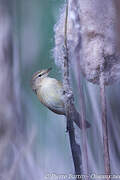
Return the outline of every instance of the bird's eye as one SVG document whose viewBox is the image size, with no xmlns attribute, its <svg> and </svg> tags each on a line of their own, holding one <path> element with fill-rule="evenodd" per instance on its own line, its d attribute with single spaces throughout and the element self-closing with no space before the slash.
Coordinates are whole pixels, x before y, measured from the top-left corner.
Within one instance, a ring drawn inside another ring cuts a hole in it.
<svg viewBox="0 0 120 180">
<path fill-rule="evenodd" d="M 38 77 L 41 77 L 43 75 L 39 74 Z"/>
</svg>

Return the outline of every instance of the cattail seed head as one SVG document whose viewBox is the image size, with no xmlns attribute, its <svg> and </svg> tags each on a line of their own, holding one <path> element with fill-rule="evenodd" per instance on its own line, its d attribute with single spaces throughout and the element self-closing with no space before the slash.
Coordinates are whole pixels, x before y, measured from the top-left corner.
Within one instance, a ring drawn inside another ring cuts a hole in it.
<svg viewBox="0 0 120 180">
<path fill-rule="evenodd" d="M 81 69 L 83 73 L 87 80 L 93 83 L 99 84 L 100 70 L 101 64 L 104 68 L 105 84 L 111 84 L 119 79 L 120 73 L 120 56 L 119 47 L 120 43 L 119 38 L 118 24 L 119 20 L 117 14 L 115 3 L 115 1 L 111 0 L 105 0 L 107 1 L 101 0 L 102 1 L 96 0 L 88 0 L 80 1 L 74 0 L 69 0 L 68 26 L 67 37 L 68 47 L 69 53 L 69 57 L 73 66 L 75 61 L 79 61 L 80 63 Z M 63 53 L 64 38 L 65 16 L 66 11 L 64 6 L 60 13 L 60 17 L 54 29 L 55 33 L 55 40 L 54 55 L 56 64 L 62 67 L 63 63 L 63 59 L 64 51 Z"/>
</svg>

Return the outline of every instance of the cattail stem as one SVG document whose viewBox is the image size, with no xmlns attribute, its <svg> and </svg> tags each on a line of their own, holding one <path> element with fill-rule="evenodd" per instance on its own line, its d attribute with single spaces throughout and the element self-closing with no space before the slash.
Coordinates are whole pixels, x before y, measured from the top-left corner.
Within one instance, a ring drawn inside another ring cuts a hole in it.
<svg viewBox="0 0 120 180">
<path fill-rule="evenodd" d="M 87 176 L 86 175 L 85 180 L 89 180 L 88 169 L 89 169 L 88 166 L 88 158 L 87 143 L 87 135 L 85 121 L 86 121 L 85 112 L 85 108 L 84 97 L 82 85 L 81 81 L 80 70 L 80 65 L 78 60 L 77 63 L 77 72 L 78 78 L 77 76 L 78 83 L 79 99 L 80 99 L 79 101 L 81 110 L 81 114 L 82 128 L 82 147 L 83 157 L 83 161 L 82 165 L 83 163 L 83 168 L 84 174 L 88 175 Z"/>
<path fill-rule="evenodd" d="M 65 25 L 64 38 L 64 53 L 63 62 L 64 60 L 63 67 L 63 84 L 65 95 L 65 101 L 64 99 L 66 113 L 67 123 L 67 131 L 69 132 L 69 136 L 71 149 L 73 161 L 74 162 L 75 174 L 78 175 L 82 174 L 81 156 L 81 152 L 80 145 L 76 143 L 75 134 L 75 130 L 73 124 L 74 118 L 75 116 L 73 115 L 77 112 L 74 112 L 74 101 L 72 92 L 70 87 L 69 68 L 69 57 L 67 43 L 67 32 L 68 14 L 68 2 L 67 0 L 66 9 Z M 80 179 L 76 177 L 76 180 Z"/>
<path fill-rule="evenodd" d="M 111 174 L 110 161 L 109 149 L 108 138 L 107 122 L 107 110 L 106 103 L 105 88 L 104 77 L 104 73 L 105 72 L 101 71 L 100 80 L 100 92 L 101 100 L 102 116 L 102 125 L 103 135 L 103 139 L 104 155 L 104 161 L 105 173 L 106 175 L 110 175 Z M 110 180 L 110 178 L 106 178 L 106 180 Z"/>
<path fill-rule="evenodd" d="M 81 35 L 79 30 L 79 36 L 78 43 L 75 49 L 75 52 L 77 52 L 76 59 L 75 64 L 76 62 L 77 78 L 78 91 L 79 95 L 79 102 L 81 110 L 81 114 L 82 130 L 82 149 L 83 157 L 82 161 L 83 169 L 84 174 L 86 174 L 85 180 L 89 180 L 89 174 L 88 174 L 89 172 L 88 157 L 87 143 L 87 139 L 86 124 L 85 106 L 84 97 L 83 89 L 82 85 L 81 72 L 80 60 L 80 56 L 78 52 L 80 50 L 81 46 Z M 77 19 L 78 17 L 78 19 L 80 23 L 80 18 L 78 13 Z M 73 2 L 75 3 L 75 4 L 77 8 L 77 5 L 78 1 Z"/>
</svg>

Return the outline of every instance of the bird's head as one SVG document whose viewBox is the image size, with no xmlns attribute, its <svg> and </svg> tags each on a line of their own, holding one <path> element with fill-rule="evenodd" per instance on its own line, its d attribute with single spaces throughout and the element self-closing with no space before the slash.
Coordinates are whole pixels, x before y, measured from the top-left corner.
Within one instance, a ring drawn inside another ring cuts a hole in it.
<svg viewBox="0 0 120 180">
<path fill-rule="evenodd" d="M 31 82 L 32 89 L 35 91 L 38 87 L 40 87 L 42 80 L 48 76 L 50 70 L 51 72 L 52 68 L 47 68 L 49 69 L 44 69 L 36 72 L 36 73 L 33 74 Z"/>
</svg>

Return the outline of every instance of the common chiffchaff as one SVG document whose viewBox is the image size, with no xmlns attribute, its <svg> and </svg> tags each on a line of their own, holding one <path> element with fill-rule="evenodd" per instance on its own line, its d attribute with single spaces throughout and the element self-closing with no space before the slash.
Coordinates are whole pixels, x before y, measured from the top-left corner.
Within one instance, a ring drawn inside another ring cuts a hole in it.
<svg viewBox="0 0 120 180">
<path fill-rule="evenodd" d="M 63 115 L 65 115 L 64 98 L 63 90 L 63 86 L 61 82 L 53 78 L 49 77 L 48 78 L 48 74 L 51 69 L 50 67 L 49 69 L 47 69 L 41 70 L 33 74 L 32 79 L 32 88 L 33 90 L 36 94 L 41 103 L 47 107 L 48 108 L 55 113 Z M 80 129 L 82 127 L 81 123 L 81 119 L 80 115 L 76 110 L 75 117 L 75 122 Z M 86 126 L 87 128 L 91 126 L 90 125 L 86 120 Z"/>
</svg>

